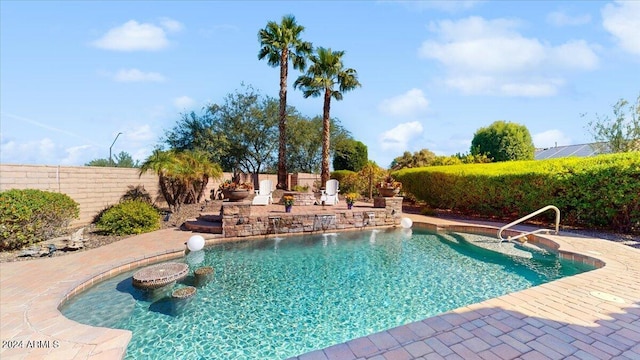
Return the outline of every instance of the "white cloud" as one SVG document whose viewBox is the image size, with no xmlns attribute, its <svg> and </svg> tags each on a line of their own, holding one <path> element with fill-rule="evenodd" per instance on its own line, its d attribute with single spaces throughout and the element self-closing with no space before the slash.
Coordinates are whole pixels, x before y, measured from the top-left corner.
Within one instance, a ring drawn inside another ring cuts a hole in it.
<svg viewBox="0 0 640 360">
<path fill-rule="evenodd" d="M 183 25 L 179 22 L 175 20 L 168 18 L 161 18 L 160 21 L 160 25 L 169 32 L 178 32 L 182 30 L 183 29 Z"/>
<path fill-rule="evenodd" d="M 174 106 L 182 110 L 191 108 L 195 104 L 195 100 L 187 96 L 180 96 L 182 97 L 175 98 L 173 101 Z"/>
<path fill-rule="evenodd" d="M 562 71 L 591 70 L 598 66 L 598 58 L 592 46 L 583 40 L 574 40 L 555 46 L 534 38 L 527 38 L 518 32 L 520 22 L 510 19 L 498 19 L 488 20 L 475 16 L 457 21 L 445 20 L 430 24 L 430 30 L 436 33 L 438 39 L 425 41 L 419 49 L 419 55 L 424 58 L 437 60 L 447 68 L 447 74 L 443 84 L 467 94 L 483 94 L 533 97 L 554 95 L 566 81 L 560 75 Z"/>
<path fill-rule="evenodd" d="M 380 111 L 391 116 L 406 117 L 411 117 L 423 112 L 428 108 L 429 102 L 425 97 L 422 90 L 414 88 L 401 95 L 396 96 L 388 99 L 383 100 L 379 106 Z"/>
<path fill-rule="evenodd" d="M 593 70 L 598 67 L 599 60 L 597 56 L 589 45 L 583 40 L 576 41 L 571 41 L 553 48 L 549 49 L 549 56 L 550 62 L 566 68 L 573 69 Z"/>
<path fill-rule="evenodd" d="M 423 131 L 423 127 L 421 123 L 416 121 L 400 124 L 380 135 L 380 142 L 382 150 L 397 152 L 395 153 L 400 153 L 408 149 L 408 145 L 411 140 L 421 135 Z"/>
<path fill-rule="evenodd" d="M 153 149 L 151 148 L 141 148 L 139 149 L 138 149 L 132 154 L 131 155 L 134 160 L 134 161 L 138 161 L 142 162 L 152 153 Z"/>
<path fill-rule="evenodd" d="M 151 140 L 155 137 L 155 135 L 151 128 L 151 126 L 147 124 L 135 127 L 126 129 L 122 131 L 126 140 L 134 142 L 143 142 Z"/>
<path fill-rule="evenodd" d="M 557 145 L 561 146 L 568 145 L 572 144 L 572 139 L 564 134 L 561 130 L 553 129 L 532 135 L 534 146 L 537 148 L 546 148 L 553 147 Z"/>
<path fill-rule="evenodd" d="M 81 165 L 89 161 L 90 152 L 87 150 L 96 148 L 94 146 L 86 145 L 73 146 L 65 148 L 57 144 L 49 138 L 41 138 L 43 139 L 24 142 L 19 142 L 15 140 L 2 141 L 0 148 L 0 158 L 2 163 L 23 164 L 54 165 Z"/>
<path fill-rule="evenodd" d="M 583 25 L 587 24 L 591 22 L 591 17 L 589 14 L 573 15 L 569 15 L 563 12 L 559 11 L 548 13 L 547 18 L 547 22 L 555 26 L 561 27 L 566 26 L 576 26 Z"/>
<path fill-rule="evenodd" d="M 603 25 L 606 30 L 613 35 L 621 48 L 633 54 L 640 55 L 640 1 L 617 1 L 614 3 L 607 4 L 602 10 Z"/>
<path fill-rule="evenodd" d="M 92 147 L 88 145 L 82 145 L 78 146 L 75 146 L 64 149 L 65 156 L 60 160 L 60 165 L 82 165 L 90 161 L 86 159 L 87 157 L 87 150 L 91 149 Z"/>
<path fill-rule="evenodd" d="M 135 20 L 131 20 L 120 26 L 111 29 L 103 36 L 92 43 L 96 47 L 108 50 L 125 51 L 136 51 L 140 50 L 147 51 L 152 51 L 161 50 L 169 46 L 169 42 L 166 36 L 167 32 L 175 32 L 181 28 L 181 24 L 176 21 L 168 19 L 163 19 L 160 26 L 148 23 L 139 23 Z"/>
<path fill-rule="evenodd" d="M 159 73 L 153 72 L 143 72 L 137 69 L 121 69 L 114 75 L 114 80 L 118 82 L 165 82 L 165 77 Z"/>
</svg>

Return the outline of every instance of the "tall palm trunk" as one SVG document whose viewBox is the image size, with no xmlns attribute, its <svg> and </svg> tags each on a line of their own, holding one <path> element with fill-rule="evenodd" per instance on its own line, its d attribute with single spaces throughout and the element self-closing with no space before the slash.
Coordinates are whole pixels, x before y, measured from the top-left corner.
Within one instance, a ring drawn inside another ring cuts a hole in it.
<svg viewBox="0 0 640 360">
<path fill-rule="evenodd" d="M 278 180 L 277 189 L 287 189 L 286 146 L 287 141 L 286 134 L 286 111 L 287 89 L 288 65 L 288 49 L 284 48 L 281 54 L 280 65 L 280 88 L 279 95 L 280 99 L 279 108 L 279 136 L 278 159 Z"/>
<path fill-rule="evenodd" d="M 325 89 L 323 111 L 323 121 L 322 144 L 321 183 L 323 186 L 328 181 L 330 177 L 329 168 L 329 160 L 330 138 L 330 109 L 331 93 L 329 89 Z"/>
</svg>

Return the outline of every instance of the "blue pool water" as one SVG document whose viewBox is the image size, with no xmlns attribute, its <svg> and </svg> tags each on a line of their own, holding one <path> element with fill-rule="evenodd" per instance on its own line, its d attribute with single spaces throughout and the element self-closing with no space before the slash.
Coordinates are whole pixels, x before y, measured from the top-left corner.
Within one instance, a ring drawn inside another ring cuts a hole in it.
<svg viewBox="0 0 640 360">
<path fill-rule="evenodd" d="M 126 359 L 168 358 L 186 359 L 282 359 L 432 316 L 452 309 L 534 286 L 590 269 L 583 265 L 561 260 L 554 256 L 537 254 L 531 259 L 511 257 L 472 246 L 457 234 L 446 235 L 417 230 L 411 233 L 396 230 L 343 233 L 221 244 L 179 260 L 189 263 L 191 272 L 202 265 L 215 267 L 214 281 L 198 289 L 193 299 L 181 313 L 172 312 L 171 302 L 160 295 L 153 298 L 131 286 L 132 271 L 105 281 L 65 303 L 61 311 L 69 318 L 85 324 L 132 330 L 133 336 L 126 353 Z"/>
</svg>

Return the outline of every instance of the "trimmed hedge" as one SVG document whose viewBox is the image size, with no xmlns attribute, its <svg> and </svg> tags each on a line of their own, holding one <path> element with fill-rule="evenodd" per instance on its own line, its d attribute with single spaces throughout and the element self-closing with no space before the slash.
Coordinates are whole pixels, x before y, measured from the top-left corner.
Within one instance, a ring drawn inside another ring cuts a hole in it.
<svg viewBox="0 0 640 360">
<path fill-rule="evenodd" d="M 79 213 L 79 204 L 65 194 L 32 189 L 13 189 L 0 193 L 0 250 L 16 249 L 60 235 L 72 219 L 78 218 Z"/>
<path fill-rule="evenodd" d="M 124 235 L 139 234 L 149 232 L 160 229 L 161 225 L 161 216 L 157 209 L 152 205 L 143 201 L 137 200 L 128 200 L 119 203 L 108 208 L 101 212 L 96 220 L 96 228 L 103 233 L 110 235 Z"/>
<path fill-rule="evenodd" d="M 563 224 L 576 226 L 602 228 L 630 233 L 640 233 L 640 153 L 633 152 L 584 158 L 568 158 L 537 161 L 522 161 L 403 169 L 393 174 L 403 185 L 403 189 L 434 208 L 449 209 L 467 214 L 513 219 L 521 217 L 547 205 L 556 205 L 561 211 Z M 551 220 L 555 215 L 550 212 L 544 214 Z"/>
</svg>

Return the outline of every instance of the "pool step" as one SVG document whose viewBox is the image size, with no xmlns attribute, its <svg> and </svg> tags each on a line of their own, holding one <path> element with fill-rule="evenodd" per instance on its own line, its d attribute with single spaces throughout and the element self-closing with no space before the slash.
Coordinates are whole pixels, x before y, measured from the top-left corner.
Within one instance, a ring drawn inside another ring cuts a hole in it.
<svg viewBox="0 0 640 360">
<path fill-rule="evenodd" d="M 199 217 L 198 219 L 191 219 L 184 222 L 183 227 L 187 230 L 198 232 L 216 234 L 223 234 L 222 224 L 222 220 L 216 221 L 209 221 L 209 219 L 204 220 Z"/>
</svg>

